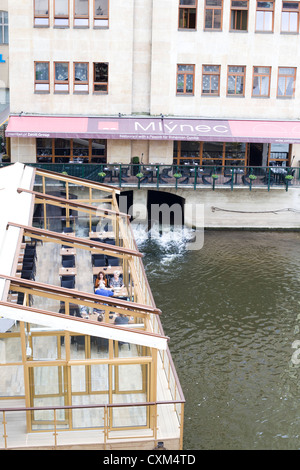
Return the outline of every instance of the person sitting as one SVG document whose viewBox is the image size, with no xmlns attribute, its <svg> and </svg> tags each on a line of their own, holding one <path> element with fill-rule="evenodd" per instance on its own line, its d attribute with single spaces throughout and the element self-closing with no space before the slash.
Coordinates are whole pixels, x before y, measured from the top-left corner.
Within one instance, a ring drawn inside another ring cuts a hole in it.
<svg viewBox="0 0 300 470">
<path fill-rule="evenodd" d="M 120 315 L 116 317 L 114 323 L 117 324 L 127 324 L 129 321 L 129 317 L 123 314 L 118 314 Z"/>
<path fill-rule="evenodd" d="M 119 277 L 120 273 L 119 271 L 115 271 L 114 274 L 113 278 L 110 281 L 110 287 L 115 288 L 117 288 L 124 287 L 123 280 Z"/>
<path fill-rule="evenodd" d="M 97 276 L 95 282 L 95 289 L 99 287 L 102 288 L 106 288 L 107 286 L 107 279 L 105 275 L 102 271 L 100 271 Z"/>
</svg>

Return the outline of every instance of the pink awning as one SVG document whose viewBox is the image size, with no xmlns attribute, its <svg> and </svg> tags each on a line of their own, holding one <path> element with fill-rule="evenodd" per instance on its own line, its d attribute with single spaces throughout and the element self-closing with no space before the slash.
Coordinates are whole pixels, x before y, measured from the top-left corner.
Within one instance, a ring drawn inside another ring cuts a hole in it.
<svg viewBox="0 0 300 470">
<path fill-rule="evenodd" d="M 66 138 L 102 139 L 143 140 L 176 140 L 207 141 L 296 143 L 300 143 L 300 121 L 273 121 L 239 120 L 183 119 L 140 117 L 101 118 L 89 117 L 32 116 L 11 116 L 6 131 L 6 137 Z"/>
</svg>

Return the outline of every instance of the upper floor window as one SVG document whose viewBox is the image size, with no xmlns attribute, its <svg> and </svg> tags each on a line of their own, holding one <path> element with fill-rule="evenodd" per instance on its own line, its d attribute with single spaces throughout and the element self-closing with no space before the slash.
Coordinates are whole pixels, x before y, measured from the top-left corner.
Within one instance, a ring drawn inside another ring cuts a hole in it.
<svg viewBox="0 0 300 470">
<path fill-rule="evenodd" d="M 273 0 L 269 1 L 261 1 L 257 0 L 256 13 L 256 31 L 271 32 L 273 31 L 273 18 L 274 6 L 274 2 Z"/>
<path fill-rule="evenodd" d="M 252 96 L 255 97 L 269 97 L 270 93 L 271 67 L 254 67 L 253 70 L 253 85 Z"/>
<path fill-rule="evenodd" d="M 88 27 L 89 25 L 89 0 L 74 0 L 74 26 L 77 27 Z"/>
<path fill-rule="evenodd" d="M 97 93 L 107 93 L 108 91 L 108 63 L 94 63 L 94 84 L 93 91 Z"/>
<path fill-rule="evenodd" d="M 202 78 L 202 95 L 204 95 L 219 96 L 220 88 L 220 66 L 218 65 L 203 65 Z"/>
<path fill-rule="evenodd" d="M 55 92 L 68 93 L 69 91 L 69 63 L 67 62 L 55 62 L 54 65 L 54 90 Z"/>
<path fill-rule="evenodd" d="M 8 12 L 4 11 L 0 11 L 0 44 L 8 44 Z"/>
<path fill-rule="evenodd" d="M 278 82 L 277 97 L 281 97 L 290 98 L 294 97 L 295 88 L 296 72 L 296 68 L 292 67 L 279 67 L 278 72 Z"/>
<path fill-rule="evenodd" d="M 69 0 L 54 0 L 54 26 L 68 27 L 69 25 Z"/>
<path fill-rule="evenodd" d="M 206 0 L 205 5 L 205 29 L 208 30 L 221 30 L 222 28 L 222 16 L 223 4 L 223 0 Z"/>
<path fill-rule="evenodd" d="M 244 66 L 228 66 L 228 70 L 227 91 L 227 95 L 230 96 L 244 96 L 245 78 L 245 73 L 246 67 Z"/>
<path fill-rule="evenodd" d="M 248 0 L 231 0 L 231 20 L 230 29 L 233 31 L 247 31 L 248 25 Z"/>
<path fill-rule="evenodd" d="M 45 27 L 49 26 L 49 0 L 34 0 L 34 25 L 37 26 L 45 26 Z"/>
<path fill-rule="evenodd" d="M 177 65 L 177 94 L 193 94 L 194 92 L 194 74 L 195 66 L 193 65 L 189 65 L 179 64 L 181 65 Z"/>
<path fill-rule="evenodd" d="M 108 0 L 94 0 L 94 27 L 108 27 L 108 20 L 109 16 L 108 9 Z"/>
<path fill-rule="evenodd" d="M 282 6 L 281 29 L 282 32 L 291 33 L 298 33 L 299 31 L 299 2 L 283 2 Z"/>
<path fill-rule="evenodd" d="M 78 62 L 74 63 L 74 86 L 73 88 L 75 93 L 88 93 L 89 91 L 89 65 L 90 64 L 81 62 Z"/>
<path fill-rule="evenodd" d="M 35 62 L 35 92 L 45 93 L 49 93 L 50 89 L 49 72 L 49 62 Z"/>
<path fill-rule="evenodd" d="M 179 28 L 186 29 L 196 29 L 196 20 L 197 4 L 197 0 L 179 0 Z"/>
</svg>

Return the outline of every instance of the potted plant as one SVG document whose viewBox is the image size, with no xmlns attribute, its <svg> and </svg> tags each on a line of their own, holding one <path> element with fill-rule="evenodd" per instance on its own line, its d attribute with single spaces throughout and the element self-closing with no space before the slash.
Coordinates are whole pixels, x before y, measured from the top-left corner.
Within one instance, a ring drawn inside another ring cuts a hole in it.
<svg viewBox="0 0 300 470">
<path fill-rule="evenodd" d="M 142 177 L 143 179 L 143 175 L 144 176 L 142 172 L 139 172 L 135 175 L 138 179 L 138 188 L 140 188 L 140 181 Z"/>
<path fill-rule="evenodd" d="M 211 176 L 213 180 L 213 191 L 215 188 L 215 183 L 218 178 L 218 175 L 214 173 L 211 175 Z"/>
<path fill-rule="evenodd" d="M 292 174 L 288 174 L 285 176 L 286 190 L 287 192 L 288 188 L 288 187 L 292 180 L 293 180 L 293 176 Z"/>
<path fill-rule="evenodd" d="M 251 173 L 249 176 L 250 184 L 249 188 L 251 192 L 252 188 L 252 183 L 256 178 L 257 180 L 257 176 Z"/>
<path fill-rule="evenodd" d="M 139 172 L 139 158 L 138 156 L 134 156 L 133 158 L 132 156 L 132 165 L 133 163 L 132 170 L 132 174 L 135 175 Z"/>
<path fill-rule="evenodd" d="M 100 182 L 103 182 L 105 178 L 106 174 L 106 173 L 102 171 L 98 173 L 99 178 Z"/>
<path fill-rule="evenodd" d="M 178 179 L 183 176 L 182 175 L 180 172 L 176 172 L 172 175 L 175 177 L 175 186 L 177 190 Z"/>
</svg>

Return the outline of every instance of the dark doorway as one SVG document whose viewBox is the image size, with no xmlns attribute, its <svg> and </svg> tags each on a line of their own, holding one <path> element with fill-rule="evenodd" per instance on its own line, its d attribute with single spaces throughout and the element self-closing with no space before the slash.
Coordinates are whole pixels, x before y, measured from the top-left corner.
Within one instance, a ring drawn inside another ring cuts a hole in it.
<svg viewBox="0 0 300 470">
<path fill-rule="evenodd" d="M 180 226 L 184 226 L 184 203 L 185 199 L 181 197 L 167 192 L 159 191 L 153 191 L 149 190 L 148 193 L 147 205 L 148 221 L 148 227 L 149 231 L 155 224 L 161 225 Z"/>
<path fill-rule="evenodd" d="M 263 144 L 261 143 L 251 143 L 250 146 L 249 165 L 250 166 L 262 166 L 263 150 Z"/>
</svg>

